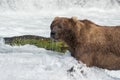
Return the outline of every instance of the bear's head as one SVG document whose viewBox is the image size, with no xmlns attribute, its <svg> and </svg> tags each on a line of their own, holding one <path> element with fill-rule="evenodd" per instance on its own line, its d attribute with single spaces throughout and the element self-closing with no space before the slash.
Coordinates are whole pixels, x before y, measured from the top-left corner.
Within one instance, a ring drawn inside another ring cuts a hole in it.
<svg viewBox="0 0 120 80">
<path fill-rule="evenodd" d="M 55 17 L 52 23 L 51 24 L 50 29 L 51 27 L 51 38 L 53 38 L 55 40 L 61 40 L 65 42 L 76 39 L 77 35 L 79 34 L 80 30 L 83 25 L 83 23 L 76 19 L 78 18 L 74 17 L 70 18 L 60 17 Z"/>
</svg>

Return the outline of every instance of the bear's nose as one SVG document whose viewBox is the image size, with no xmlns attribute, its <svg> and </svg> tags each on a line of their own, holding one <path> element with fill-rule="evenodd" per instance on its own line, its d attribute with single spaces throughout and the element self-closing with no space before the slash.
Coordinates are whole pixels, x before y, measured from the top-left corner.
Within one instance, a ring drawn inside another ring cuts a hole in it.
<svg viewBox="0 0 120 80">
<path fill-rule="evenodd" d="M 53 31 L 52 30 L 51 35 L 55 35 L 55 32 Z"/>
</svg>

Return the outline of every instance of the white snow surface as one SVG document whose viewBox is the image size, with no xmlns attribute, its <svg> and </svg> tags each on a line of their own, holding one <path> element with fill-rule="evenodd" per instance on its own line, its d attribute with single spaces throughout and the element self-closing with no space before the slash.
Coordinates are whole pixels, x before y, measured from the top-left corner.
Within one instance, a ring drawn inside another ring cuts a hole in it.
<svg viewBox="0 0 120 80">
<path fill-rule="evenodd" d="M 90 67 L 92 68 L 86 67 L 84 63 L 79 62 L 79 63 L 72 57 L 70 55 L 69 51 L 68 51 L 64 54 L 46 50 L 32 45 L 16 46 L 12 46 L 4 44 L 4 42 L 3 37 L 7 37 L 25 35 L 35 35 L 49 37 L 50 31 L 50 25 L 55 16 L 59 16 L 68 17 L 77 16 L 79 20 L 80 19 L 87 19 L 91 20 L 100 25 L 120 25 L 120 1 L 118 0 L 65 0 L 63 1 L 61 0 L 12 0 L 0 0 L 0 80 L 120 80 L 120 70 L 112 70 L 102 69 L 95 67 Z M 69 72 L 68 70 L 72 67 L 74 67 L 74 72 Z"/>
</svg>

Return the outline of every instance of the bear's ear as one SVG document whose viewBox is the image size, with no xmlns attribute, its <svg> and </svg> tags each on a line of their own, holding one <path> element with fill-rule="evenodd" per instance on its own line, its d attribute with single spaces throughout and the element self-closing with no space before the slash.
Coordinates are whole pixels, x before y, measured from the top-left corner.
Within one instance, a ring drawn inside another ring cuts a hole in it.
<svg viewBox="0 0 120 80">
<path fill-rule="evenodd" d="M 77 22 L 77 20 L 78 20 L 76 16 L 74 16 L 70 19 L 72 19 L 72 21 Z"/>
<path fill-rule="evenodd" d="M 60 18 L 57 16 L 53 19 L 56 20 Z"/>
</svg>

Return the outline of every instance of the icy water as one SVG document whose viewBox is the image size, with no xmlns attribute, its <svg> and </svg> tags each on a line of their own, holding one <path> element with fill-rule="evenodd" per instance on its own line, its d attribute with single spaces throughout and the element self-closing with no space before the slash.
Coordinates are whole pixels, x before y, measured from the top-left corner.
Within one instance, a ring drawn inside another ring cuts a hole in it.
<svg viewBox="0 0 120 80">
<path fill-rule="evenodd" d="M 120 1 L 118 0 L 73 0 L 63 0 L 65 1 L 59 0 L 7 0 L 0 0 L 0 80 L 120 80 L 120 70 L 109 70 L 92 67 L 90 68 L 81 63 L 79 65 L 78 62 L 72 57 L 71 57 L 69 52 L 68 51 L 64 54 L 59 53 L 50 51 L 40 48 L 38 48 L 32 45 L 16 46 L 11 46 L 4 44 L 4 42 L 3 37 L 7 37 L 25 35 L 35 35 L 49 37 L 50 35 L 50 25 L 52 21 L 55 16 L 63 16 L 67 17 L 76 16 L 80 19 L 87 19 L 91 20 L 100 25 L 120 25 Z M 74 66 L 74 72 L 68 72 L 69 69 Z"/>
</svg>

